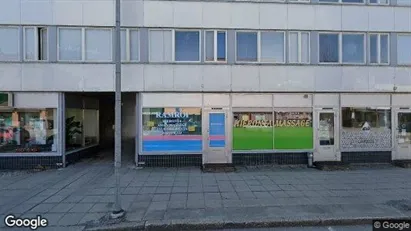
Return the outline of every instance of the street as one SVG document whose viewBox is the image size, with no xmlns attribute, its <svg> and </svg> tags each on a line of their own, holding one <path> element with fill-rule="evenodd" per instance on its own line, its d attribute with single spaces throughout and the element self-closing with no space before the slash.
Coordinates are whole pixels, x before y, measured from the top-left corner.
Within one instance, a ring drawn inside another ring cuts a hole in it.
<svg viewBox="0 0 411 231">
<path fill-rule="evenodd" d="M 331 226 L 317 227 L 319 226 L 313 227 L 295 227 L 275 228 L 261 228 L 241 229 L 234 229 L 214 230 L 207 230 L 210 231 L 372 231 L 372 226 L 368 225 L 365 225 L 361 226 Z"/>
</svg>

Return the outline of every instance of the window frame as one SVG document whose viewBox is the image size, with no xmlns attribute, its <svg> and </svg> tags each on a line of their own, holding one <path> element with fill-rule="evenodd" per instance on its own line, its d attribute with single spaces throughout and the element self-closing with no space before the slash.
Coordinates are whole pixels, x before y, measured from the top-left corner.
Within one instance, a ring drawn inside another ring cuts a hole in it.
<svg viewBox="0 0 411 231">
<path fill-rule="evenodd" d="M 208 29 L 206 31 L 205 29 L 203 33 L 204 41 L 203 47 L 204 47 L 203 53 L 204 62 L 207 63 L 227 63 L 227 54 L 228 56 L 227 47 L 227 30 L 223 30 L 215 29 L 217 30 Z M 217 42 L 218 36 L 218 32 L 224 32 L 225 34 L 225 60 L 223 61 L 219 61 L 217 56 L 218 54 L 218 40 Z M 207 38 L 206 36 L 207 32 L 213 32 L 213 39 L 214 37 L 213 44 L 213 50 L 214 60 L 212 61 L 207 60 L 207 53 L 206 55 L 207 44 L 206 40 Z"/>
<path fill-rule="evenodd" d="M 258 62 L 264 64 L 284 64 L 287 62 L 287 58 L 286 54 L 287 50 L 287 42 L 286 31 L 280 30 L 259 30 L 257 36 L 257 50 L 258 48 L 257 54 Z M 268 61 L 262 61 L 261 56 L 262 53 L 261 48 L 261 33 L 265 33 L 264 32 L 278 33 L 282 33 L 283 35 L 283 60 L 282 62 Z"/>
<path fill-rule="evenodd" d="M 287 31 L 287 35 L 288 45 L 287 50 L 288 58 L 287 63 L 294 64 L 310 64 L 311 62 L 311 48 L 310 44 L 311 40 L 311 35 L 310 31 L 297 31 L 291 30 L 293 31 Z M 294 62 L 290 61 L 290 55 L 289 53 L 291 49 L 291 46 L 290 33 L 297 33 L 297 43 L 298 49 L 297 47 L 298 53 L 298 58 L 297 56 L 298 61 L 296 62 Z M 307 33 L 308 35 L 308 61 L 306 62 L 302 62 L 302 38 L 301 34 L 303 33 Z"/>
<path fill-rule="evenodd" d="M 201 34 L 202 34 L 200 29 L 172 29 L 172 62 L 179 63 L 201 63 L 201 49 L 202 45 L 201 38 L 202 37 Z M 198 32 L 199 34 L 199 38 L 198 36 L 199 41 L 199 45 L 198 48 L 199 52 L 198 61 L 177 61 L 175 55 L 175 38 L 176 32 Z"/>
<path fill-rule="evenodd" d="M 70 63 L 74 62 L 93 63 L 112 63 L 113 61 L 113 30 L 112 28 L 104 27 L 75 27 L 71 26 L 73 27 L 58 27 L 57 30 L 57 61 L 59 62 Z M 110 31 L 110 38 L 112 42 L 110 43 L 111 56 L 110 60 L 87 60 L 86 57 L 86 30 L 106 30 Z M 81 32 L 81 60 L 61 60 L 60 57 L 60 51 L 59 53 L 60 45 L 60 30 L 63 29 L 69 29 L 80 30 Z"/>
<path fill-rule="evenodd" d="M 253 63 L 255 64 L 260 62 L 260 46 L 261 48 L 260 39 L 260 31 L 256 30 L 238 30 L 236 31 L 235 32 L 235 63 Z M 238 33 L 243 33 L 241 32 L 252 33 L 256 33 L 257 37 L 256 52 L 257 50 L 257 60 L 255 61 L 246 61 L 238 60 L 238 53 L 237 55 L 238 46 L 237 39 Z"/>
<path fill-rule="evenodd" d="M 341 32 L 318 32 L 318 63 L 321 65 L 330 65 L 341 64 L 342 58 L 342 39 Z M 320 35 L 322 35 L 323 34 L 329 34 L 338 35 L 338 61 L 336 62 L 321 62 L 321 58 L 320 53 L 321 50 L 320 45 Z"/>
<path fill-rule="evenodd" d="M 397 49 L 398 50 L 398 37 L 401 36 L 406 36 L 410 37 L 411 40 L 411 33 L 401 32 L 403 33 L 397 33 L 397 39 L 396 43 Z M 396 56 L 397 54 L 396 60 L 397 58 L 397 66 L 403 66 L 401 67 L 411 66 L 411 60 L 407 63 L 400 63 L 398 60 L 398 52 L 397 52 Z"/>
<path fill-rule="evenodd" d="M 363 32 L 341 32 L 340 35 L 340 46 L 341 54 L 340 59 L 341 57 L 340 63 L 346 65 L 366 65 L 367 63 L 367 42 L 366 44 L 367 38 L 366 40 L 367 33 Z M 345 35 L 363 35 L 363 60 L 361 63 L 349 62 L 344 62 L 343 59 L 343 36 Z"/>
<path fill-rule="evenodd" d="M 167 31 L 171 32 L 171 47 L 171 55 L 173 56 L 173 49 L 174 37 L 173 39 L 174 32 L 173 34 L 173 29 L 164 29 L 150 28 L 152 29 L 148 29 L 148 62 L 151 63 L 169 63 L 173 62 L 173 57 L 172 57 L 171 56 L 171 60 L 169 61 L 161 61 L 162 62 L 155 61 L 151 61 L 151 57 L 152 53 L 150 47 L 151 49 L 151 36 L 150 32 L 153 31 L 159 31 L 165 33 L 163 32 Z M 164 35 L 162 41 L 164 46 Z M 163 50 L 163 60 L 164 60 L 164 48 Z"/>
<path fill-rule="evenodd" d="M 0 26 L 0 30 L 4 28 L 7 29 L 17 29 L 18 34 L 18 38 L 17 55 L 17 59 L 13 60 L 1 60 L 0 58 L 0 62 L 18 62 L 25 58 L 23 57 L 21 57 L 21 52 L 23 48 L 25 47 L 21 47 L 21 36 L 24 31 L 25 30 L 21 31 L 19 26 Z M 24 46 L 24 42 L 23 45 Z M 24 56 L 24 53 L 23 54 Z"/>
<path fill-rule="evenodd" d="M 377 5 L 381 5 L 385 6 L 390 5 L 390 0 L 387 0 L 387 3 L 381 3 L 381 0 L 376 0 L 379 2 L 377 3 L 371 3 L 371 0 L 367 0 L 367 3 L 370 5 L 374 5 L 372 6 Z"/>
<path fill-rule="evenodd" d="M 391 41 L 390 34 L 388 33 L 368 33 L 368 55 L 368 64 L 371 65 L 376 66 L 383 65 L 381 66 L 386 66 L 390 65 L 391 61 L 390 56 L 391 49 L 390 45 Z M 387 35 L 388 41 L 387 48 L 388 46 L 388 63 L 382 63 L 381 60 L 381 36 L 383 35 Z M 377 63 L 372 63 L 371 60 L 371 37 L 372 35 L 376 35 L 377 37 Z"/>
<path fill-rule="evenodd" d="M 343 0 L 338 0 L 338 2 L 321 2 L 321 0 L 319 0 L 318 3 L 321 4 L 342 4 L 357 5 L 364 5 L 368 3 L 368 0 L 362 0 L 362 2 L 361 3 L 353 2 L 343 2 Z"/>
<path fill-rule="evenodd" d="M 125 31 L 126 41 L 125 48 L 126 46 L 125 54 L 126 58 L 125 60 L 121 59 L 121 62 L 124 63 L 136 63 L 140 62 L 140 49 L 141 51 L 140 44 L 140 30 L 137 28 L 121 28 L 121 31 Z M 139 48 L 139 50 L 137 60 L 131 60 L 131 31 L 136 31 L 138 32 L 138 36 L 137 40 Z"/>
<path fill-rule="evenodd" d="M 23 61 L 26 62 L 48 62 L 49 60 L 50 52 L 49 45 L 49 41 L 47 41 L 47 59 L 39 59 L 40 53 L 40 48 L 39 43 L 42 42 L 42 38 L 39 33 L 40 28 L 41 29 L 46 29 L 46 36 L 49 37 L 49 30 L 47 27 L 37 26 L 23 26 L 23 53 Z M 26 35 L 26 29 L 33 29 L 34 31 L 34 54 L 35 58 L 33 59 L 26 59 L 26 44 L 27 40 Z"/>
<path fill-rule="evenodd" d="M 289 3 L 309 3 L 312 1 L 310 0 L 288 0 Z"/>
</svg>

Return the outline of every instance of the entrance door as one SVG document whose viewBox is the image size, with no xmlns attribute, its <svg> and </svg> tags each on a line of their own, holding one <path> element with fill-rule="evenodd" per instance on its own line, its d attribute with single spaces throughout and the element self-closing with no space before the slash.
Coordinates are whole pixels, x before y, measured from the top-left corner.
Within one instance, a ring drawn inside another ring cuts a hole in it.
<svg viewBox="0 0 411 231">
<path fill-rule="evenodd" d="M 395 159 L 411 159 L 411 110 L 399 110 L 394 113 L 396 127 L 394 137 L 395 137 L 396 151 Z"/>
<path fill-rule="evenodd" d="M 220 164 L 231 163 L 231 156 L 228 151 L 228 144 L 227 139 L 229 135 L 228 116 L 227 110 L 222 109 L 220 110 L 205 110 L 204 115 L 205 115 L 204 120 L 203 127 L 205 128 L 203 134 L 204 145 L 203 164 Z"/>
<path fill-rule="evenodd" d="M 339 149 L 339 138 L 338 133 L 339 125 L 339 121 L 338 110 L 320 110 L 316 111 L 315 115 L 316 127 L 315 144 L 314 161 L 341 161 L 341 157 Z"/>
</svg>

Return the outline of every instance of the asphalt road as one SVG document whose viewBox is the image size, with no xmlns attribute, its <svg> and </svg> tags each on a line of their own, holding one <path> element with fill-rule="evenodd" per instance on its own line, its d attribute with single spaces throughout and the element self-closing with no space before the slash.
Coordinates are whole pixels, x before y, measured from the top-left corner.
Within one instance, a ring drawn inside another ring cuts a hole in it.
<svg viewBox="0 0 411 231">
<path fill-rule="evenodd" d="M 319 226 L 313 227 L 296 227 L 276 228 L 266 228 L 238 229 L 234 229 L 214 230 L 207 230 L 210 231 L 372 231 L 372 227 L 371 225 L 365 226 L 331 226 L 317 227 Z"/>
</svg>

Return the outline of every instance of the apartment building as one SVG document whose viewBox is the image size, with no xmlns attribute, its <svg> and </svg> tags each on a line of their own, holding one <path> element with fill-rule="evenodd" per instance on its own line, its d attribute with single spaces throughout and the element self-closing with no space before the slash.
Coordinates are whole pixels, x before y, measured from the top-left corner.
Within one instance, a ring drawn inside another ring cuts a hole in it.
<svg viewBox="0 0 411 231">
<path fill-rule="evenodd" d="M 387 162 L 411 159 L 411 0 L 229 0 L 223 1 L 123 0 L 121 23 L 123 114 L 123 139 L 131 141 L 134 161 L 148 166 L 195 165 L 219 163 L 235 164 L 274 163 L 298 164 L 307 162 L 307 153 L 313 153 L 314 161 L 361 162 Z M 54 166 L 64 165 L 103 144 L 112 136 L 113 93 L 115 88 L 114 42 L 115 0 L 1 0 L 0 5 L 0 130 L 0 167 L 45 165 Z"/>
</svg>

